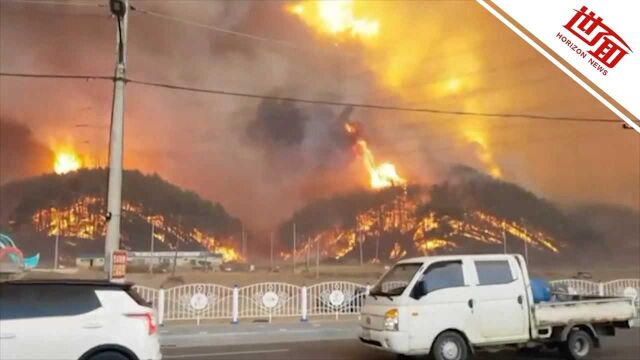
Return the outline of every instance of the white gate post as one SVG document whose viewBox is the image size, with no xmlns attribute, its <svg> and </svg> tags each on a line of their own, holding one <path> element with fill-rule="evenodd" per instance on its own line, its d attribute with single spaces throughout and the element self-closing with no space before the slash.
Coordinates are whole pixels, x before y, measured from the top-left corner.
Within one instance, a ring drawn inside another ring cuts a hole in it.
<svg viewBox="0 0 640 360">
<path fill-rule="evenodd" d="M 603 297 L 604 295 L 605 297 L 604 290 L 604 284 L 603 282 L 599 282 L 598 293 L 599 291 L 599 296 Z"/>
<path fill-rule="evenodd" d="M 307 288 L 304 284 L 301 289 L 301 321 L 305 323 L 308 319 L 307 318 Z"/>
<path fill-rule="evenodd" d="M 158 323 L 159 325 L 163 325 L 164 318 L 165 302 L 165 290 L 162 288 L 158 290 L 158 298 L 157 309 Z"/>
<path fill-rule="evenodd" d="M 369 284 L 367 282 L 365 289 L 365 294 L 367 297 L 370 293 L 370 288 L 371 288 Z"/>
<path fill-rule="evenodd" d="M 238 310 L 239 304 L 239 290 L 237 285 L 234 285 L 233 291 L 232 294 L 232 319 L 231 323 L 234 324 L 238 324 L 239 322 L 239 314 Z"/>
</svg>

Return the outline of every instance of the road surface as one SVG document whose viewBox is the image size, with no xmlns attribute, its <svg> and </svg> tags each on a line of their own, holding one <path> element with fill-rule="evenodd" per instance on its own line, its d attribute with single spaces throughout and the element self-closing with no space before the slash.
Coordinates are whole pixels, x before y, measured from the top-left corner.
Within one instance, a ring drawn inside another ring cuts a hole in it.
<svg viewBox="0 0 640 360">
<path fill-rule="evenodd" d="M 293 343 L 285 343 L 227 346 L 203 347 L 163 348 L 163 359 L 190 360 L 204 360 L 208 359 L 217 360 L 223 359 L 244 360 L 317 359 L 341 359 L 368 360 L 373 359 L 388 360 L 397 359 L 394 355 L 363 346 L 356 340 L 332 340 L 328 341 L 312 341 Z M 640 328 L 629 330 L 619 330 L 617 337 L 603 338 L 603 347 L 594 353 L 593 360 L 638 360 L 640 352 Z M 475 360 L 559 360 L 558 356 L 552 352 L 541 355 L 527 355 L 510 351 L 495 353 L 479 353 Z"/>
</svg>

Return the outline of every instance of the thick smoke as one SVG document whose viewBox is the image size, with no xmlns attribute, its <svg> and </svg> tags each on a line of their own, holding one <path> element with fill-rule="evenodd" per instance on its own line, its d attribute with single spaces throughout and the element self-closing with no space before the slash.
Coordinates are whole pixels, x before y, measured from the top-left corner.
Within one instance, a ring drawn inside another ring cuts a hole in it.
<svg viewBox="0 0 640 360">
<path fill-rule="evenodd" d="M 304 139 L 305 133 L 305 127 L 309 120 L 308 116 L 299 108 L 292 103 L 288 102 L 282 102 L 271 100 L 265 100 L 258 106 L 255 120 L 250 123 L 247 131 L 249 136 L 254 140 L 266 146 L 277 146 L 286 148 L 299 146 Z"/>
<path fill-rule="evenodd" d="M 449 164 L 460 162 L 482 168 L 476 149 L 460 136 L 463 128 L 476 127 L 491 135 L 488 145 L 507 178 L 553 198 L 612 201 L 638 207 L 638 142 L 615 126 L 604 129 L 594 124 L 561 127 L 554 123 L 486 121 L 482 118 L 398 113 L 291 104 L 225 96 L 174 91 L 129 84 L 126 89 L 125 167 L 153 173 L 220 203 L 250 226 L 264 229 L 286 218 L 312 200 L 366 185 L 366 176 L 351 150 L 342 126 L 346 119 L 360 122 L 377 160 L 395 162 L 401 175 L 413 182 L 428 182 L 445 175 Z M 135 79 L 233 91 L 349 102 L 398 103 L 399 92 L 412 92 L 412 88 L 388 89 L 366 62 L 368 54 L 359 44 L 320 38 L 301 21 L 283 10 L 284 2 L 258 1 L 132 1 L 134 6 L 225 29 L 286 41 L 294 46 L 220 32 L 135 12 L 130 15 L 127 76 Z M 577 86 L 559 76 L 543 80 L 556 70 L 543 60 L 532 61 L 524 71 L 513 65 L 538 55 L 475 4 L 464 2 L 436 4 L 413 2 L 389 2 L 403 15 L 394 17 L 399 25 L 380 29 L 389 35 L 378 47 L 393 43 L 390 35 L 404 23 L 416 39 L 414 25 L 436 24 L 418 43 L 433 56 L 414 59 L 415 46 L 406 46 L 406 60 L 434 78 L 436 85 L 454 78 L 467 79 L 469 71 L 479 75 L 477 81 L 490 84 L 469 98 L 464 91 L 448 97 L 421 97 L 406 106 L 459 110 L 503 111 L 606 117 L 608 113 Z M 0 68 L 8 72 L 112 75 L 114 62 L 115 26 L 107 8 L 1 3 L 0 8 Z M 0 115 L 28 125 L 38 140 L 48 144 L 62 140 L 106 162 L 112 84 L 106 81 L 36 80 L 3 77 L 0 82 Z M 416 91 L 428 86 L 420 76 L 410 76 Z M 37 172 L 51 171 L 51 163 L 42 163 Z M 439 28 L 454 29 L 445 40 Z M 450 19 L 469 25 L 452 28 Z M 402 70 L 406 63 L 388 64 Z M 92 127 L 76 127 L 83 122 Z M 2 182 L 7 179 L 3 166 Z"/>
<path fill-rule="evenodd" d="M 53 163 L 53 155 L 47 146 L 37 140 L 33 135 L 30 129 L 23 124 L 9 120 L 0 120 L 0 184 L 17 179 L 37 175 L 43 172 L 43 169 L 48 169 Z"/>
</svg>

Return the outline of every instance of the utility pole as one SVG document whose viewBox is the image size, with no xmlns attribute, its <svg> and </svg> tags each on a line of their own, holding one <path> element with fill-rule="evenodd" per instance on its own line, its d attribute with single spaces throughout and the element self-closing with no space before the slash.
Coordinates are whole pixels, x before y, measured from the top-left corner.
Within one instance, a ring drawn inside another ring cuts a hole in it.
<svg viewBox="0 0 640 360">
<path fill-rule="evenodd" d="M 151 237 L 150 250 L 151 254 L 149 268 L 149 273 L 153 275 L 153 263 L 155 259 L 154 253 L 154 249 L 155 225 L 152 218 L 151 225 Z"/>
<path fill-rule="evenodd" d="M 505 224 L 503 220 L 502 224 L 502 228 L 503 246 L 503 251 L 505 255 L 507 252 L 506 234 L 505 231 Z"/>
<path fill-rule="evenodd" d="M 60 215 L 59 211 L 56 211 L 57 224 L 57 228 L 55 241 L 54 260 L 54 270 L 58 270 L 59 252 L 59 246 L 60 226 Z"/>
<path fill-rule="evenodd" d="M 242 223 L 241 242 L 241 246 L 242 256 L 246 263 L 246 236 L 244 224 Z"/>
<path fill-rule="evenodd" d="M 273 247 L 274 235 L 273 230 L 270 235 L 270 271 L 273 271 L 273 252 L 274 248 Z"/>
<path fill-rule="evenodd" d="M 309 254 L 310 248 L 310 237 L 307 238 L 306 249 L 306 267 L 306 272 L 309 272 L 310 252 Z"/>
<path fill-rule="evenodd" d="M 320 238 L 318 237 L 316 237 L 316 278 L 319 278 L 319 267 L 320 249 Z"/>
<path fill-rule="evenodd" d="M 358 237 L 360 257 L 360 266 L 364 265 L 363 264 L 363 234 L 360 232 L 358 232 L 357 235 Z"/>
<path fill-rule="evenodd" d="M 526 224 L 524 218 L 521 218 L 521 220 L 523 231 L 525 235 L 523 240 L 524 244 L 524 252 L 525 260 L 527 264 L 527 266 L 529 266 L 528 249 L 527 239 L 528 235 Z"/>
<path fill-rule="evenodd" d="M 296 260 L 295 255 L 296 257 L 296 225 L 297 224 L 293 223 L 293 249 L 292 253 L 293 265 L 293 272 L 295 275 Z"/>
<path fill-rule="evenodd" d="M 178 254 L 179 242 L 180 240 L 178 236 L 176 234 L 176 241 L 174 255 L 172 273 L 172 277 L 175 277 L 175 270 L 176 272 Z"/>
<path fill-rule="evenodd" d="M 116 20 L 117 28 L 117 53 L 114 79 L 109 156 L 109 173 L 106 217 L 107 221 L 107 230 L 105 244 L 105 270 L 107 278 L 110 278 L 111 270 L 111 258 L 112 252 L 120 248 L 120 233 L 122 189 L 123 145 L 124 115 L 124 100 L 128 20 L 129 0 L 110 0 L 110 9 Z"/>
</svg>

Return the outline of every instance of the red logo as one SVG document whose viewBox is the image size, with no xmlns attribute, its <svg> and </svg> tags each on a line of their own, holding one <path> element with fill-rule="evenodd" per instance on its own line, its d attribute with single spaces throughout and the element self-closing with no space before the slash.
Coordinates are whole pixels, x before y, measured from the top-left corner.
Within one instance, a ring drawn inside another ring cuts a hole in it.
<svg viewBox="0 0 640 360">
<path fill-rule="evenodd" d="M 631 49 L 619 35 L 604 23 L 602 17 L 597 17 L 593 11 L 589 11 L 585 5 L 579 11 L 575 10 L 576 14 L 564 27 L 581 40 L 587 45 L 592 48 L 587 52 L 609 68 L 613 68 L 624 56 L 631 52 Z"/>
</svg>

